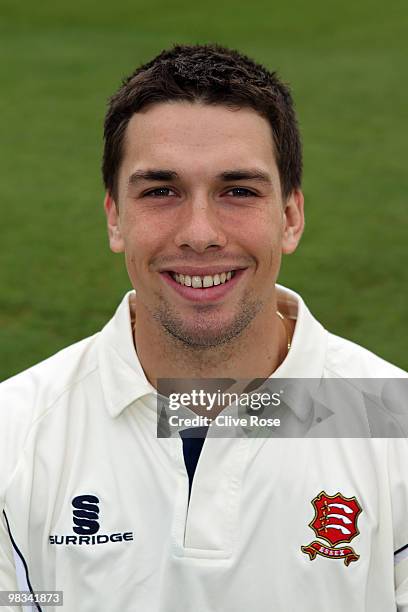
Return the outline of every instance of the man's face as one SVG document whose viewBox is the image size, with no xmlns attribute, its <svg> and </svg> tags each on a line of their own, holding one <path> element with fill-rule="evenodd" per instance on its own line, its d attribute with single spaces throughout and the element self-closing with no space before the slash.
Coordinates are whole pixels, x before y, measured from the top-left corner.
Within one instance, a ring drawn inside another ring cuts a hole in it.
<svg viewBox="0 0 408 612">
<path fill-rule="evenodd" d="M 267 120 L 251 109 L 232 110 L 226 107 L 176 102 L 158 104 L 132 116 L 126 131 L 123 160 L 119 171 L 117 203 L 108 194 L 105 201 L 112 251 L 125 253 L 128 274 L 136 291 L 137 313 L 142 311 L 170 334 L 190 346 L 208 347 L 222 344 L 239 335 L 256 317 L 270 316 L 282 252 L 293 252 L 303 229 L 303 198 L 299 191 L 294 192 L 284 204 L 282 199 L 280 179 L 275 159 L 271 130 Z"/>
</svg>

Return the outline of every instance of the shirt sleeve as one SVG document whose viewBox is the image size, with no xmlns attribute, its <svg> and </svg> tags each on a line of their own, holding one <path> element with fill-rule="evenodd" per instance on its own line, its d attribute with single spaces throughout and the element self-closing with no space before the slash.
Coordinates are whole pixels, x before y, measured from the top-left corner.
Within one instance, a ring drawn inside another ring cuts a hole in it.
<svg viewBox="0 0 408 612">
<path fill-rule="evenodd" d="M 395 438 L 388 441 L 389 450 L 388 455 L 389 477 L 391 497 L 391 503 L 393 527 L 394 547 L 395 577 L 395 584 L 396 600 L 398 612 L 408 612 L 408 440 L 404 438 Z"/>
<path fill-rule="evenodd" d="M 15 567 L 13 551 L 11 540 L 8 531 L 5 516 L 3 510 L 5 505 L 1 504 L 0 523 L 0 591 L 11 590 L 17 590 L 16 568 Z"/>
<path fill-rule="evenodd" d="M 31 408 L 33 395 L 33 385 L 29 387 L 19 384 L 19 376 L 0 384 L 0 591 L 18 590 L 18 584 L 12 543 L 8 528 L 7 517 L 7 491 L 16 470 L 32 420 L 32 412 Z M 6 610 L 12 612 L 18 612 L 22 609 L 18 607 L 1 606 L 1 611 Z"/>
<path fill-rule="evenodd" d="M 395 574 L 396 598 L 397 608 L 398 612 L 408 612 L 408 558 L 398 558 L 398 554 L 396 555 Z"/>
</svg>

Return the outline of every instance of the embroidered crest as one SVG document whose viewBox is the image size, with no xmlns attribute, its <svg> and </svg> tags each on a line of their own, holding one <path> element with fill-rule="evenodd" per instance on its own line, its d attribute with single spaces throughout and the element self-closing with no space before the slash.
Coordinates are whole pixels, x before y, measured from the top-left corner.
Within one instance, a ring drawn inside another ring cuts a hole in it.
<svg viewBox="0 0 408 612">
<path fill-rule="evenodd" d="M 321 542 L 315 540 L 308 545 L 301 547 L 302 552 L 309 555 L 310 560 L 314 560 L 317 554 L 330 558 L 342 558 L 346 567 L 361 557 L 351 547 L 338 545 L 351 542 L 359 533 L 357 521 L 362 509 L 359 503 L 355 497 L 348 498 L 339 493 L 331 496 L 322 491 L 311 502 L 314 508 L 315 516 L 309 525 L 313 530 L 318 538 L 327 542 L 328 546 Z"/>
</svg>

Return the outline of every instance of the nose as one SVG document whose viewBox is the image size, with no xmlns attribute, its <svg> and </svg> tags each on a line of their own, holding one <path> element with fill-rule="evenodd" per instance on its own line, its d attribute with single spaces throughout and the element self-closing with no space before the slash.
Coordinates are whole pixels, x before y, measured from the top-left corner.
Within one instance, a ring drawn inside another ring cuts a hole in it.
<svg viewBox="0 0 408 612">
<path fill-rule="evenodd" d="M 208 250 L 214 250 L 224 247 L 227 241 L 225 232 L 217 216 L 214 204 L 208 196 L 201 195 L 193 198 L 186 202 L 186 205 L 183 209 L 175 237 L 176 246 L 184 249 L 189 248 L 198 253 L 202 253 Z"/>
</svg>

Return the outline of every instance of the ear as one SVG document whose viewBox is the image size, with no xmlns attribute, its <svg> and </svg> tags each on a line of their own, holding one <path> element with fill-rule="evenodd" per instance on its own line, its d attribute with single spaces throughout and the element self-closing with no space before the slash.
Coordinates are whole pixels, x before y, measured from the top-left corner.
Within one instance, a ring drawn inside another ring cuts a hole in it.
<svg viewBox="0 0 408 612">
<path fill-rule="evenodd" d="M 124 243 L 120 227 L 120 223 L 118 207 L 111 194 L 107 191 L 104 201 L 104 207 L 107 220 L 109 242 L 111 250 L 115 253 L 119 253 L 124 252 Z"/>
<path fill-rule="evenodd" d="M 304 229 L 304 197 L 302 191 L 299 189 L 294 189 L 287 199 L 283 213 L 284 217 L 284 228 L 282 240 L 282 254 L 291 254 L 296 250 Z"/>
</svg>

